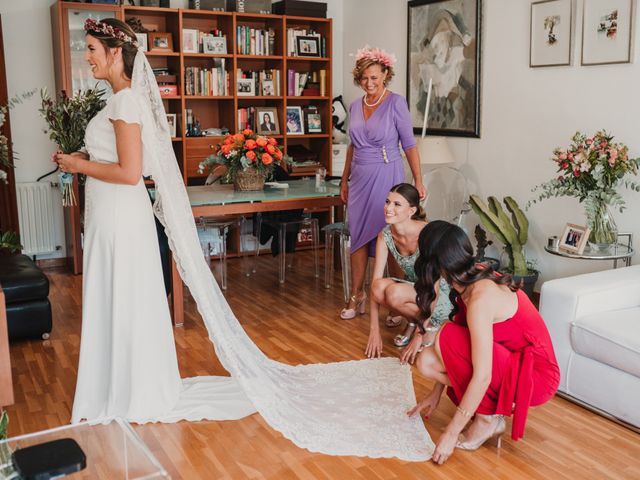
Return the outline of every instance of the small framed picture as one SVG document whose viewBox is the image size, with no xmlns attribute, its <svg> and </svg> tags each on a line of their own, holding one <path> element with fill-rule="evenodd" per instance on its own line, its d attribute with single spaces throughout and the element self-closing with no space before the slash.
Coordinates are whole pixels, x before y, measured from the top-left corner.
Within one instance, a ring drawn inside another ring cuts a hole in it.
<svg viewBox="0 0 640 480">
<path fill-rule="evenodd" d="M 198 38 L 199 32 L 195 29 L 182 29 L 182 51 L 185 53 L 199 53 L 199 45 Z"/>
<path fill-rule="evenodd" d="M 276 135 L 280 134 L 279 123 L 278 121 L 277 108 L 273 107 L 256 107 L 257 127 L 256 129 L 258 134 L 267 135 Z"/>
<path fill-rule="evenodd" d="M 255 96 L 255 84 L 253 78 L 238 78 L 237 83 L 237 96 Z"/>
<path fill-rule="evenodd" d="M 320 45 L 319 38 L 314 36 L 296 36 L 296 44 L 297 52 L 298 56 L 320 57 Z"/>
<path fill-rule="evenodd" d="M 571 253 L 577 254 L 579 255 L 583 253 L 586 244 L 591 230 L 588 227 L 571 224 L 566 224 L 559 243 L 559 249 Z"/>
<path fill-rule="evenodd" d="M 262 82 L 262 95 L 265 96 L 274 96 L 275 92 L 273 80 L 265 80 L 263 81 Z"/>
<path fill-rule="evenodd" d="M 288 135 L 302 135 L 304 134 L 302 110 L 300 106 L 286 106 L 286 131 Z"/>
<path fill-rule="evenodd" d="M 531 4 L 530 33 L 530 67 L 536 67 L 570 65 L 571 57 L 572 17 L 572 0 L 542 0 Z"/>
<path fill-rule="evenodd" d="M 585 0 L 583 5 L 582 50 L 581 65 L 596 65 L 618 63 L 631 63 L 631 50 L 633 35 L 633 23 L 635 15 L 634 8 L 634 0 Z"/>
<path fill-rule="evenodd" d="M 167 113 L 166 116 L 169 127 L 170 134 L 172 138 L 177 136 L 177 118 L 176 114 L 171 113 Z"/>
<path fill-rule="evenodd" d="M 149 51 L 157 51 L 172 52 L 173 50 L 172 34 L 167 32 L 148 32 L 148 43 Z"/>
<path fill-rule="evenodd" d="M 203 37 L 203 53 L 212 54 L 227 54 L 226 37 L 218 37 L 211 35 L 207 35 Z"/>
<path fill-rule="evenodd" d="M 306 119 L 307 133 L 322 133 L 322 127 L 321 114 L 317 112 L 310 112 L 306 114 Z"/>
<path fill-rule="evenodd" d="M 148 37 L 147 33 L 136 33 L 137 40 L 139 47 L 143 47 L 143 51 L 148 51 Z"/>
</svg>

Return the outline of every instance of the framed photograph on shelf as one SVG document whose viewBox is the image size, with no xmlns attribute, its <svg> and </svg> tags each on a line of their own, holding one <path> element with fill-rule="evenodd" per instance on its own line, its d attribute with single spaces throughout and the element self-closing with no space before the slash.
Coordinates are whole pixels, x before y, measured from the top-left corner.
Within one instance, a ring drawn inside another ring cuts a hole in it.
<svg viewBox="0 0 640 480">
<path fill-rule="evenodd" d="M 142 47 L 145 52 L 149 50 L 148 45 L 148 34 L 146 33 L 136 33 L 136 36 L 139 47 Z"/>
<path fill-rule="evenodd" d="M 172 34 L 167 32 L 148 32 L 148 43 L 149 51 L 164 52 L 173 52 Z"/>
<path fill-rule="evenodd" d="M 633 34 L 634 0 L 585 0 L 583 8 L 582 43 L 582 50 L 581 65 L 597 65 L 617 63 L 631 63 L 631 49 Z"/>
<path fill-rule="evenodd" d="M 322 133 L 322 118 L 320 113 L 316 111 L 306 113 L 306 129 L 307 133 Z"/>
<path fill-rule="evenodd" d="M 203 52 L 209 54 L 227 54 L 226 37 L 217 37 L 212 35 L 208 35 L 203 37 Z"/>
<path fill-rule="evenodd" d="M 261 86 L 262 90 L 261 95 L 264 96 L 274 96 L 275 94 L 274 84 L 273 80 L 263 80 Z"/>
<path fill-rule="evenodd" d="M 276 135 L 280 134 L 279 122 L 278 121 L 277 108 L 273 107 L 256 107 L 257 128 L 256 129 L 258 134 L 267 135 Z"/>
<path fill-rule="evenodd" d="M 237 78 L 237 96 L 255 96 L 255 84 L 254 79 L 250 78 Z"/>
<path fill-rule="evenodd" d="M 543 0 L 531 4 L 530 33 L 530 58 L 529 63 L 530 67 L 557 66 L 570 65 L 571 60 L 572 18 L 572 0 Z"/>
<path fill-rule="evenodd" d="M 300 106 L 286 106 L 286 131 L 288 135 L 302 135 L 304 134 L 302 110 Z"/>
<path fill-rule="evenodd" d="M 586 245 L 591 230 L 587 227 L 567 223 L 560 238 L 559 246 L 559 250 L 565 251 L 569 253 L 582 254 Z"/>
<path fill-rule="evenodd" d="M 423 126 L 430 81 L 432 85 L 429 109 L 427 113 L 428 126 L 427 135 L 480 137 L 481 22 L 482 0 L 410 0 L 408 4 L 407 73 L 407 97 L 414 133 L 420 134 Z"/>
<path fill-rule="evenodd" d="M 169 127 L 170 134 L 172 138 L 176 137 L 177 135 L 177 115 L 172 113 L 167 113 L 166 116 Z"/>
<path fill-rule="evenodd" d="M 299 56 L 320 57 L 320 38 L 313 36 L 296 36 L 296 45 L 297 55 Z"/>
<path fill-rule="evenodd" d="M 182 29 L 182 51 L 185 53 L 199 53 L 199 43 L 198 38 L 199 32 L 195 29 Z"/>
</svg>

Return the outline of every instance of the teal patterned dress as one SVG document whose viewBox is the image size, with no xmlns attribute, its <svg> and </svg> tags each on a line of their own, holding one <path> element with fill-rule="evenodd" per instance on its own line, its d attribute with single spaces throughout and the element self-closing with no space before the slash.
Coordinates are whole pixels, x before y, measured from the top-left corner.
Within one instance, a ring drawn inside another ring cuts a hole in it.
<svg viewBox="0 0 640 480">
<path fill-rule="evenodd" d="M 404 256 L 399 253 L 393 239 L 390 225 L 386 225 L 382 231 L 384 240 L 387 247 L 405 274 L 405 279 L 412 284 L 416 282 L 417 278 L 414 267 L 419 254 L 419 249 L 409 255 Z M 448 318 L 453 307 L 449 299 L 450 287 L 445 280 L 441 278 L 439 284 L 439 293 L 437 302 L 431 317 L 431 322 L 433 326 L 441 326 Z"/>
</svg>

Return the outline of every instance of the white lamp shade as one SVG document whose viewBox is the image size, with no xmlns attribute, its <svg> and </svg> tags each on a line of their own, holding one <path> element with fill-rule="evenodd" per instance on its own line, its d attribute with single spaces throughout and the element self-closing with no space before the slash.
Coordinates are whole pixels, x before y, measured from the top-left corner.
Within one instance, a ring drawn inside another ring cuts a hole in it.
<svg viewBox="0 0 640 480">
<path fill-rule="evenodd" d="M 443 164 L 454 163 L 454 158 L 448 144 L 446 137 L 438 136 L 440 137 L 422 137 L 417 139 L 417 147 L 421 164 Z"/>
</svg>

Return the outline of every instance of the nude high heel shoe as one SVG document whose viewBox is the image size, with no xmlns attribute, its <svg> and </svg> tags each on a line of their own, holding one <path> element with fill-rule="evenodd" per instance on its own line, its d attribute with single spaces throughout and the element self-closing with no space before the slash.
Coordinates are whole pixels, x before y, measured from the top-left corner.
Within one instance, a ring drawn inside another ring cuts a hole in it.
<svg viewBox="0 0 640 480">
<path fill-rule="evenodd" d="M 476 450 L 486 442 L 491 441 L 497 448 L 501 448 L 501 440 L 506 428 L 506 422 L 504 416 L 500 415 L 491 415 L 495 418 L 493 430 L 489 430 L 487 435 L 473 441 L 464 441 L 464 434 L 459 437 L 463 440 L 457 442 L 456 447 L 457 448 L 470 451 Z"/>
<path fill-rule="evenodd" d="M 362 297 L 359 301 L 355 295 L 351 296 L 350 301 L 355 302 L 355 308 L 345 308 L 341 310 L 340 314 L 340 318 L 345 320 L 349 320 L 355 318 L 357 314 L 364 314 L 366 306 L 366 293 L 363 293 Z"/>
</svg>

